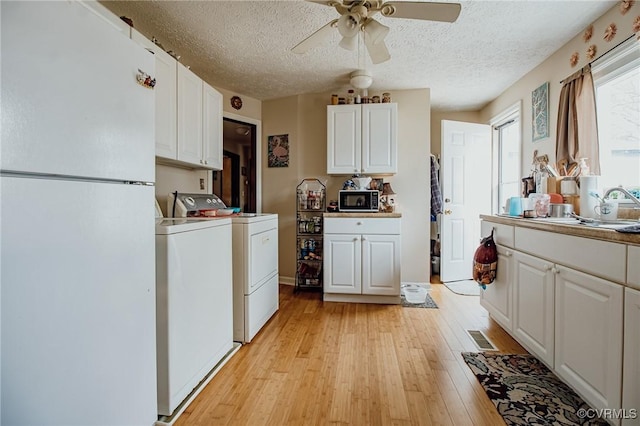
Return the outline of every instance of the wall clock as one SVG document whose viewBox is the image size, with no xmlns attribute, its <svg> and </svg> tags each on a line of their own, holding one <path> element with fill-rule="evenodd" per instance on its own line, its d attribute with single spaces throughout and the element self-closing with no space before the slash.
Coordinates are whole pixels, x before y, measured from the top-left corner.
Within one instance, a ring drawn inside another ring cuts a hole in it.
<svg viewBox="0 0 640 426">
<path fill-rule="evenodd" d="M 242 108 L 242 99 L 238 96 L 234 96 L 230 99 L 231 105 L 234 109 L 239 110 Z"/>
</svg>

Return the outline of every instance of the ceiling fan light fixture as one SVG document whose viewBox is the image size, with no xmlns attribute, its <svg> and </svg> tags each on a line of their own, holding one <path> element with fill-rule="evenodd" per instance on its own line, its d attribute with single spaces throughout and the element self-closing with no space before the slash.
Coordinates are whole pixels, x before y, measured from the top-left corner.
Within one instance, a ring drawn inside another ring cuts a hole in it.
<svg viewBox="0 0 640 426">
<path fill-rule="evenodd" d="M 341 16 L 338 20 L 337 26 L 340 34 L 344 37 L 354 37 L 358 32 L 360 28 L 360 16 L 356 14 L 352 13 L 348 13 Z"/>
<path fill-rule="evenodd" d="M 373 19 L 369 19 L 364 26 L 364 30 L 370 40 L 371 44 L 377 44 L 384 40 L 389 31 L 389 27 L 386 26 Z"/>
<path fill-rule="evenodd" d="M 339 44 L 339 46 L 347 50 L 354 51 L 358 46 L 358 39 L 357 34 L 356 36 L 348 37 L 343 37 Z"/>
<path fill-rule="evenodd" d="M 245 136 L 249 135 L 249 134 L 251 130 L 249 127 L 245 126 L 237 126 L 235 130 L 238 135 Z"/>
<path fill-rule="evenodd" d="M 358 70 L 351 73 L 350 78 L 350 83 L 354 88 L 361 89 L 366 89 L 370 87 L 373 81 L 371 73 L 367 70 Z"/>
</svg>

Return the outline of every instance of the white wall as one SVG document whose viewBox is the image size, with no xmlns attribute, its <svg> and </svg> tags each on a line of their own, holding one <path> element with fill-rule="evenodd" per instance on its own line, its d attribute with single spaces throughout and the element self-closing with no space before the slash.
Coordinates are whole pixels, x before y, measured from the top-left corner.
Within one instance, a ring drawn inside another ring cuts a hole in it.
<svg viewBox="0 0 640 426">
<path fill-rule="evenodd" d="M 295 96 L 263 102 L 263 133 L 261 143 L 265 153 L 268 135 L 288 134 L 290 145 L 290 163 L 288 168 L 269 168 L 263 154 L 263 210 L 279 214 L 280 236 L 279 260 L 282 282 L 293 282 L 296 264 L 295 217 L 295 188 L 304 178 L 315 177 L 327 183 L 328 199 L 337 199 L 337 192 L 349 176 L 330 176 L 326 174 L 327 137 L 326 128 L 326 107 L 329 103 L 331 93 L 322 93 Z M 402 280 L 412 282 L 429 282 L 429 222 L 430 188 L 429 158 L 430 146 L 430 89 L 392 91 L 393 102 L 398 103 L 398 173 L 393 176 L 384 176 L 385 182 L 389 181 L 397 195 L 398 209 L 402 214 Z"/>
<path fill-rule="evenodd" d="M 484 108 L 480 112 L 482 122 L 487 123 L 517 101 L 522 100 L 522 160 L 521 169 L 524 177 L 530 172 L 534 149 L 538 151 L 538 155 L 547 154 L 553 163 L 555 160 L 555 150 L 558 107 L 561 85 L 560 81 L 566 77 L 579 70 L 589 62 L 586 56 L 586 50 L 590 45 L 595 44 L 597 51 L 596 57 L 601 55 L 629 37 L 633 34 L 632 29 L 634 19 L 640 14 L 640 3 L 636 3 L 625 16 L 619 12 L 619 2 L 615 2 L 613 7 L 593 23 L 593 36 L 587 43 L 583 39 L 583 32 L 578 34 L 541 64 L 509 88 Z M 545 82 L 549 82 L 549 115 L 550 137 L 535 142 L 532 141 L 532 121 L 531 92 Z M 612 41 L 606 42 L 603 37 L 605 30 L 611 23 L 615 23 L 617 27 L 617 34 Z M 577 51 L 581 60 L 573 68 L 570 64 L 570 56 Z"/>
</svg>

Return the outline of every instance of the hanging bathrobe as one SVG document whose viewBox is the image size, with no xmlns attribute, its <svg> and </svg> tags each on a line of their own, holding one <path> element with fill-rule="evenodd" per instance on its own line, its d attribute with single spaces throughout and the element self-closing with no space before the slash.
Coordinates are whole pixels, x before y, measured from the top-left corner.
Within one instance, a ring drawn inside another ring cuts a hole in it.
<svg viewBox="0 0 640 426">
<path fill-rule="evenodd" d="M 431 169 L 431 215 L 435 216 L 443 212 L 442 208 L 443 204 L 442 201 L 442 197 L 438 175 L 439 166 L 436 159 L 434 155 L 430 155 Z"/>
</svg>

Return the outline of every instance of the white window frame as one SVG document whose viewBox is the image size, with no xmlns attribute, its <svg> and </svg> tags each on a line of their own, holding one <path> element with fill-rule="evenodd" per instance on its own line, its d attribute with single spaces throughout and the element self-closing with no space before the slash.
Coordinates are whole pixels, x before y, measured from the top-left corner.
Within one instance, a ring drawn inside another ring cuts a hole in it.
<svg viewBox="0 0 640 426">
<path fill-rule="evenodd" d="M 520 156 L 522 158 L 523 147 L 522 128 L 522 101 L 520 100 L 509 107 L 489 121 L 492 128 L 492 207 L 494 215 L 502 213 L 500 203 L 500 173 L 501 169 L 500 156 L 501 151 L 500 128 L 514 119 L 518 128 Z M 520 176 L 522 173 L 522 160 L 518 165 Z"/>
<path fill-rule="evenodd" d="M 597 93 L 598 87 L 611 81 L 635 68 L 640 68 L 640 43 L 635 36 L 632 36 L 596 60 L 591 63 L 591 70 L 594 83 L 594 88 L 596 92 L 596 109 L 597 107 Z M 632 204 L 632 200 L 617 200 L 622 204 Z M 607 139 L 600 136 L 600 144 Z M 640 180 L 636 183 L 640 186 Z"/>
</svg>

